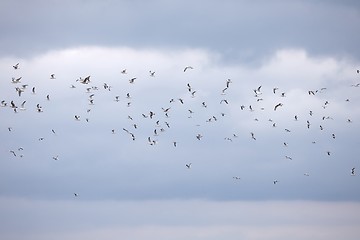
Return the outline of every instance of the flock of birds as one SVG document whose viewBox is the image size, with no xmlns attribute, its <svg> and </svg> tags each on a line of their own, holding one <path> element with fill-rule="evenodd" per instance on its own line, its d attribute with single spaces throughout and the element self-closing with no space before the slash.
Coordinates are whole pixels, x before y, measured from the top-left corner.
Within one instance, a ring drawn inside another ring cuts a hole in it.
<svg viewBox="0 0 360 240">
<path fill-rule="evenodd" d="M 129 137 L 130 141 L 138 141 L 138 135 L 145 136 L 144 142 L 147 142 L 151 146 L 156 146 L 163 135 L 169 129 L 173 127 L 171 120 L 173 111 L 178 105 L 187 107 L 187 114 L 185 118 L 191 119 L 196 115 L 192 104 L 186 104 L 187 99 L 183 97 L 175 97 L 169 99 L 165 106 L 158 109 L 151 109 L 136 116 L 129 114 L 125 114 L 130 124 L 123 125 L 120 129 L 124 136 Z M 105 83 L 101 85 L 94 85 L 91 75 L 74 79 L 69 89 L 84 88 L 86 95 L 86 100 L 88 104 L 86 109 L 87 115 L 84 119 L 81 114 L 73 114 L 74 121 L 80 121 L 91 122 L 90 113 L 95 107 L 97 102 L 96 96 L 98 91 L 117 92 L 111 84 Z M 30 96 L 25 92 L 30 91 L 32 95 L 36 95 L 38 86 L 30 86 L 24 81 L 22 77 L 13 77 L 11 83 L 14 87 L 19 99 L 5 99 L 1 100 L 0 106 L 5 109 L 12 109 L 15 115 L 30 108 L 27 105 L 28 99 L 23 99 Z M 231 99 L 227 99 L 227 94 L 231 89 L 233 82 L 231 79 L 225 79 L 223 85 L 219 92 L 220 97 L 219 106 L 211 107 L 221 111 L 220 113 L 209 113 L 209 117 L 205 119 L 197 119 L 197 125 L 217 122 L 223 117 L 229 114 L 223 106 L 231 105 Z M 236 106 L 239 112 L 246 111 L 250 112 L 259 111 L 265 111 L 264 107 L 258 107 L 258 103 L 265 101 L 263 85 L 251 90 L 254 98 L 254 104 L 245 104 Z M 281 111 L 286 105 L 283 100 L 286 98 L 286 92 L 282 92 L 278 86 L 271 89 L 265 89 L 278 97 L 278 101 L 273 106 L 271 110 L 273 113 Z M 131 108 L 132 104 L 133 95 L 130 90 L 124 96 L 111 94 L 112 101 L 117 102 L 124 102 L 126 107 Z M 190 83 L 186 83 L 183 88 L 187 93 L 183 94 L 189 99 L 194 99 L 198 97 L 198 89 L 195 89 Z M 153 124 L 151 132 L 138 134 L 141 128 L 137 122 L 139 118 L 149 121 Z M 9 149 L 9 153 L 14 157 L 24 157 L 24 146 L 16 149 Z M 308 90 L 306 94 L 312 97 L 327 91 L 326 87 L 319 89 L 314 89 Z M 314 114 L 313 110 L 309 110 L 309 115 L 304 124 L 304 129 L 310 129 L 312 126 L 311 118 Z M 210 109 L 209 104 L 205 99 L 201 99 L 196 109 Z M 34 107 L 30 107 L 40 114 L 47 110 L 41 103 L 36 103 Z M 222 136 L 225 141 L 233 142 L 240 134 L 235 132 L 230 136 Z M 206 134 L 201 132 L 194 132 L 193 136 L 196 141 L 202 141 Z M 248 132 L 250 141 L 257 141 L 258 137 L 253 130 Z M 138 80 L 137 76 L 128 78 L 128 84 L 135 85 Z M 182 71 L 184 74 L 195 69 L 191 66 L 185 66 Z M 178 148 L 180 144 L 178 140 L 174 139 L 171 142 L 172 147 Z M 278 127 L 277 123 L 269 117 L 268 121 L 273 128 Z M 306 117 L 294 115 L 292 121 L 300 121 Z M 12 66 L 16 74 L 20 68 L 20 62 Z M 355 166 L 350 169 L 349 174 L 353 176 L 357 175 Z M 152 78 L 157 78 L 156 72 L 150 70 L 148 76 Z M 56 154 L 51 158 L 55 161 L 61 160 L 61 154 Z M 108 133 L 114 134 L 118 133 L 119 128 L 111 128 Z M 56 74 L 50 74 L 48 78 L 52 81 L 57 81 Z M 184 167 L 191 170 L 193 163 L 191 162 L 186 162 Z M 53 100 L 50 94 L 46 94 L 44 97 L 49 103 Z M 330 101 L 325 101 L 321 107 L 325 109 L 330 105 Z M 127 69 L 123 69 L 120 73 L 126 77 L 128 73 Z M 360 83 L 355 83 L 348 87 L 360 88 Z M 323 116 L 322 121 L 334 119 L 330 116 Z M 324 131 L 325 123 L 318 126 L 320 131 Z M 9 133 L 15 129 L 11 126 L 6 126 Z M 285 159 L 289 160 L 293 160 L 293 156 L 285 155 Z M 233 176 L 234 181 L 241 180 L 241 176 Z M 354 121 L 349 118 L 344 121 L 350 124 Z M 331 138 L 336 140 L 336 134 L 331 132 Z M 39 136 L 37 141 L 44 141 L 45 137 Z M 287 147 L 290 144 L 284 140 L 283 147 Z M 326 150 L 325 154 L 329 156 L 332 154 L 330 150 Z M 52 134 L 57 135 L 57 130 L 51 129 Z M 308 178 L 311 174 L 306 172 L 302 174 Z M 274 179 L 272 184 L 276 184 L 280 181 Z M 285 128 L 286 133 L 290 133 L 291 129 Z M 256 116 L 253 121 L 258 122 L 259 120 Z M 343 99 L 348 103 L 351 99 Z M 74 197 L 78 197 L 78 193 L 74 193 Z M 311 143 L 316 145 L 316 140 Z"/>
</svg>

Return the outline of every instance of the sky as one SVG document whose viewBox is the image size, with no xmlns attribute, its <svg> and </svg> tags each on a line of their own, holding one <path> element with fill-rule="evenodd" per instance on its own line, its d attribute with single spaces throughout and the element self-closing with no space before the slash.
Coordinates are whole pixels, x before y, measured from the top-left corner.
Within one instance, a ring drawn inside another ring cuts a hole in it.
<svg viewBox="0 0 360 240">
<path fill-rule="evenodd" d="M 0 1 L 0 177 L 0 238 L 12 240 L 25 239 L 171 239 L 241 239 L 248 240 L 271 239 L 358 239 L 360 222 L 359 160 L 360 108 L 360 54 L 358 46 L 360 34 L 356 27 L 360 25 L 360 6 L 358 1 L 261 1 L 193 1 L 135 0 L 11 1 Z"/>
</svg>

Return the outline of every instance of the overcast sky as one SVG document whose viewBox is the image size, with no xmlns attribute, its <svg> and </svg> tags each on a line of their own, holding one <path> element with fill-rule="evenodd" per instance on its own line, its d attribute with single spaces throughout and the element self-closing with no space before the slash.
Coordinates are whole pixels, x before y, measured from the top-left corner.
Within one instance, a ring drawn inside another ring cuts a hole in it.
<svg viewBox="0 0 360 240">
<path fill-rule="evenodd" d="M 139 1 L 18 1 L 0 1 L 0 142 L 0 239 L 19 239 L 196 239 L 358 239 L 360 220 L 359 164 L 360 105 L 360 59 L 359 44 L 360 7 L 358 1 Z"/>
</svg>

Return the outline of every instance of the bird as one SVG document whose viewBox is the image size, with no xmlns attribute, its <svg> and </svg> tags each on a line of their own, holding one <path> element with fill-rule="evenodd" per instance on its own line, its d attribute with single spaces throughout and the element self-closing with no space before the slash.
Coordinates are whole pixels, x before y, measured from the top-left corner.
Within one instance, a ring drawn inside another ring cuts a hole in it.
<svg viewBox="0 0 360 240">
<path fill-rule="evenodd" d="M 355 176 L 355 168 L 354 166 L 351 170 L 351 175 L 354 176 Z"/>
<path fill-rule="evenodd" d="M 78 194 L 76 193 L 74 193 L 74 197 L 78 197 Z"/>
<path fill-rule="evenodd" d="M 51 74 L 50 77 L 50 79 L 55 79 L 55 74 Z"/>
<path fill-rule="evenodd" d="M 255 135 L 252 131 L 251 133 L 250 133 L 253 140 L 256 140 Z"/>
<path fill-rule="evenodd" d="M 11 152 L 14 156 L 15 158 L 17 156 L 15 152 L 16 151 L 10 150 L 10 154 Z"/>
<path fill-rule="evenodd" d="M 276 106 L 275 104 L 274 111 L 276 111 L 278 107 L 283 106 L 283 104 L 282 103 L 278 103 Z"/>
<path fill-rule="evenodd" d="M 203 137 L 200 133 L 196 135 L 196 138 L 199 140 L 201 140 L 202 136 Z"/>
<path fill-rule="evenodd" d="M 78 81 L 83 84 L 89 84 L 90 82 L 90 75 L 84 78 L 81 78 L 81 77 L 75 81 Z"/>
<path fill-rule="evenodd" d="M 237 176 L 234 176 L 233 179 L 238 180 L 242 179 L 241 178 Z"/>
<path fill-rule="evenodd" d="M 231 79 L 227 79 L 226 84 L 226 89 L 229 88 L 230 84 L 231 83 L 232 83 Z"/>
<path fill-rule="evenodd" d="M 16 78 L 13 77 L 12 79 L 12 83 L 16 84 L 21 82 L 22 77 Z"/>
<path fill-rule="evenodd" d="M 27 100 L 23 101 L 21 105 L 20 110 L 26 110 L 25 105 L 26 101 Z"/>
<path fill-rule="evenodd" d="M 54 156 L 53 159 L 54 160 L 56 161 L 59 160 L 59 156 L 57 155 L 58 156 Z"/>
<path fill-rule="evenodd" d="M 273 184 L 277 184 L 278 182 L 278 180 L 274 180 L 273 183 Z"/>
<path fill-rule="evenodd" d="M 13 65 L 13 67 L 16 71 L 19 67 L 19 63 L 15 63 L 17 64 Z"/>
<path fill-rule="evenodd" d="M 151 69 L 149 72 L 151 77 L 155 77 L 155 71 L 151 71 Z"/>
<path fill-rule="evenodd" d="M 135 77 L 130 79 L 129 78 L 129 83 L 132 84 L 134 83 L 137 78 Z"/>
<path fill-rule="evenodd" d="M 185 72 L 189 69 L 193 69 L 193 67 L 191 66 L 186 66 L 183 71 L 184 72 Z"/>
<path fill-rule="evenodd" d="M 189 163 L 185 165 L 188 169 L 190 169 L 192 164 L 193 163 Z"/>
</svg>

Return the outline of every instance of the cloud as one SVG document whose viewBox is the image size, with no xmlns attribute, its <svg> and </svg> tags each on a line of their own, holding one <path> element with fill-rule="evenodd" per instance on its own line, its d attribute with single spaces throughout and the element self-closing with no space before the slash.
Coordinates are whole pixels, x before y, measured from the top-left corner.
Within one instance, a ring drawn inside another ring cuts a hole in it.
<svg viewBox="0 0 360 240">
<path fill-rule="evenodd" d="M 357 227 L 360 220 L 356 213 L 359 209 L 359 203 L 353 202 L 264 201 L 255 202 L 231 201 L 205 201 L 201 200 L 189 201 L 89 201 L 83 201 L 79 195 L 79 198 L 63 201 L 41 201 L 21 199 L 12 199 L 2 198 L 0 210 L 3 216 L 9 216 L 8 220 L 3 219 L 1 226 L 1 236 L 10 239 L 21 239 L 26 235 L 28 239 L 76 239 L 80 238 L 95 239 L 102 237 L 110 239 L 115 239 L 119 237 L 142 239 L 215 239 L 219 237 L 255 239 L 300 239 L 312 237 L 318 239 L 337 239 L 341 236 L 350 239 L 356 239 L 359 231 Z"/>
<path fill-rule="evenodd" d="M 137 48 L 160 48 L 164 47 L 173 48 L 205 48 L 212 51 L 220 52 L 223 59 L 229 62 L 240 61 L 251 65 L 283 48 L 304 48 L 310 55 L 321 56 L 350 56 L 358 58 L 357 45 L 359 37 L 353 26 L 359 25 L 359 18 L 355 2 L 325 1 L 274 1 L 270 3 L 266 1 L 259 1 L 255 4 L 243 1 L 210 1 L 205 4 L 201 1 L 174 1 L 170 4 L 163 1 L 140 2 L 136 1 L 107 1 L 103 2 L 93 1 L 60 1 L 36 1 L 31 4 L 20 1 L 3 1 L 1 14 L 3 34 L 0 40 L 2 53 L 7 55 L 24 56 L 33 56 L 45 51 L 55 49 L 72 48 L 85 45 L 95 45 L 115 47 L 126 46 Z M 12 17 L 14 12 L 21 17 L 17 18 Z"/>
<path fill-rule="evenodd" d="M 13 100 L 18 107 L 25 100 L 27 110 L 16 113 L 9 107 L 0 108 L 3 113 L 2 129 L 4 145 L 1 150 L 5 160 L 2 175 L 4 182 L 11 181 L 12 185 L 3 184 L 3 195 L 28 196 L 39 198 L 62 199 L 67 196 L 69 191 L 80 191 L 89 199 L 190 199 L 358 199 L 358 194 L 350 190 L 355 183 L 349 171 L 357 165 L 353 158 L 358 153 L 355 145 L 359 113 L 354 106 L 358 103 L 357 88 L 351 86 L 355 81 L 354 61 L 350 59 L 320 58 L 311 57 L 303 49 L 283 49 L 264 61 L 259 67 L 236 64 L 222 65 L 218 53 L 199 49 L 154 49 L 108 48 L 92 46 L 50 52 L 31 58 L 5 58 L 1 60 L 3 99 L 8 105 Z M 22 77 L 21 84 L 29 85 L 20 98 L 14 88 L 21 85 L 11 83 L 11 76 Z M 77 79 L 90 76 L 91 84 L 81 84 Z M 20 68 L 15 71 L 11 66 L 20 61 Z M 234 182 L 232 176 L 242 176 L 239 183 Z M 157 141 L 155 146 L 149 145 L 148 138 Z M 195 97 L 189 92 L 187 84 L 196 92 Z M 279 103 L 284 104 L 274 112 L 274 106 Z M 275 178 L 281 183 L 279 187 L 273 185 Z M 256 98 L 254 92 L 260 85 L 261 89 Z M 193 162 L 190 172 L 184 166 Z M 148 117 L 150 111 L 155 112 L 154 119 Z M 194 68 L 184 72 L 184 67 L 189 65 Z M 168 118 L 163 109 L 170 107 Z M 232 82 L 223 93 L 229 78 Z M 90 104 L 89 97 L 93 94 L 94 103 Z M 196 139 L 197 133 L 203 136 L 201 141 Z M 134 134 L 136 141 L 123 128 Z M 309 90 L 315 91 L 316 95 L 308 95 Z M 36 112 L 38 103 L 43 112 Z M 155 71 L 155 77 L 150 76 L 149 71 Z M 36 95 L 31 92 L 32 87 L 36 87 Z M 16 151 L 17 157 L 12 156 L 11 151 Z M 304 177 L 304 173 L 310 173 L 310 178 Z M 277 92 L 273 94 L 273 87 L 278 87 Z M 54 72 L 56 79 L 49 79 Z M 104 84 L 110 86 L 110 90 L 104 88 Z M 74 115 L 79 116 L 80 121 L 75 120 Z M 256 140 L 250 138 L 253 131 Z M 128 80 L 135 77 L 132 85 Z M 58 155 L 59 162 L 52 160 Z M 327 151 L 331 151 L 331 157 L 327 156 Z M 126 68 L 126 75 L 120 72 Z M 311 126 L 307 130 L 307 120 Z M 175 140 L 178 147 L 172 146 Z M 178 99 L 183 98 L 184 105 Z"/>
</svg>

